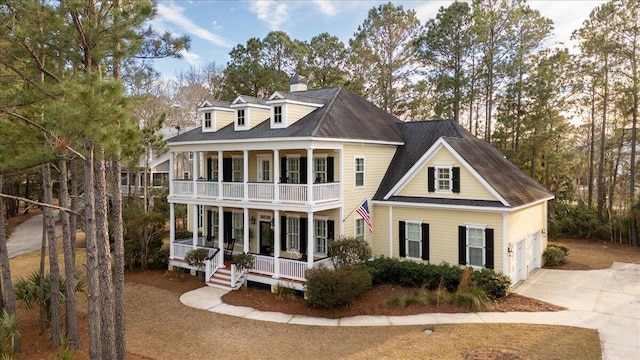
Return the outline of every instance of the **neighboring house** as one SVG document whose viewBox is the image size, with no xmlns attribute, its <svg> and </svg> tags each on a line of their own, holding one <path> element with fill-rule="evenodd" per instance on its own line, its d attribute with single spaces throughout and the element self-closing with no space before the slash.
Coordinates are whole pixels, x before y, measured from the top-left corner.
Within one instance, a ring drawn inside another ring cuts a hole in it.
<svg viewBox="0 0 640 360">
<path fill-rule="evenodd" d="M 148 160 L 147 176 L 150 189 L 158 189 L 168 187 L 170 170 L 169 163 L 169 159 L 172 155 L 166 152 L 160 155 L 151 150 Z M 121 176 L 122 194 L 137 193 L 143 197 L 144 178 L 146 162 L 145 156 L 141 156 L 138 162 L 136 169 L 128 169 L 123 166 Z M 190 178 L 190 174 L 192 169 L 192 153 L 184 153 L 179 156 L 173 155 L 173 156 L 184 160 L 175 162 L 177 167 L 175 173 L 181 178 Z M 174 127 L 161 128 L 158 132 L 166 142 L 167 139 L 177 136 L 182 132 L 190 131 L 196 127 L 192 126 L 185 129 L 178 129 Z"/>
<path fill-rule="evenodd" d="M 541 255 L 546 246 L 547 201 L 554 197 L 489 145 L 450 120 L 403 122 L 344 88 L 309 90 L 293 78 L 292 92 L 276 92 L 265 100 L 240 95 L 231 103 L 204 101 L 199 107 L 203 126 L 168 140 L 171 154 L 188 151 L 195 153 L 191 180 L 176 180 L 176 173 L 170 173 L 170 205 L 173 224 L 176 204 L 188 204 L 193 229 L 201 229 L 188 239 L 176 239 L 173 225 L 170 234 L 171 243 L 170 266 L 195 269 L 183 260 L 187 253 L 198 246 L 208 249 L 210 257 L 204 268 L 208 285 L 234 287 L 243 277 L 232 264 L 223 264 L 224 251 L 255 254 L 254 268 L 246 274 L 250 282 L 302 288 L 306 269 L 329 264 L 327 243 L 342 236 L 361 237 L 370 243 L 374 254 L 432 263 L 445 262 L 478 268 L 489 268 L 509 276 L 514 283 L 525 279 L 532 270 L 541 266 Z M 373 233 L 356 209 L 364 200 L 368 201 Z"/>
</svg>

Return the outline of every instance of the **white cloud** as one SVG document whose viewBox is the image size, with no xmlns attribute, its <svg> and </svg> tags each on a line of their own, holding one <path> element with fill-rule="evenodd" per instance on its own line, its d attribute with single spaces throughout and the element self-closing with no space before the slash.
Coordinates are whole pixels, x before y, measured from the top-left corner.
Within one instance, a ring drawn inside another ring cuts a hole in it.
<svg viewBox="0 0 640 360">
<path fill-rule="evenodd" d="M 159 18 L 159 20 L 178 25 L 183 30 L 194 36 L 198 37 L 211 43 L 218 46 L 231 48 L 233 44 L 222 37 L 203 28 L 196 24 L 184 15 L 184 8 L 181 7 L 174 4 L 166 4 L 160 3 L 157 7 Z"/>
<path fill-rule="evenodd" d="M 335 2 L 328 0 L 313 0 L 314 5 L 315 4 L 322 14 L 329 16 L 333 16 L 337 14 L 337 10 L 334 6 Z"/>
<path fill-rule="evenodd" d="M 414 8 L 417 17 L 423 25 L 427 20 L 434 18 L 438 12 L 439 8 L 444 6 L 445 8 L 449 6 L 452 1 L 448 2 L 442 1 L 436 1 L 432 2 L 430 1 L 417 6 Z"/>
<path fill-rule="evenodd" d="M 257 15 L 257 18 L 261 21 L 265 22 L 271 30 L 281 30 L 283 24 L 289 20 L 289 8 L 287 3 L 281 3 L 271 0 L 261 0 L 257 1 L 253 1 L 249 3 L 249 10 Z"/>
<path fill-rule="evenodd" d="M 190 52 L 186 50 L 182 50 L 181 52 L 180 50 L 180 54 L 184 60 L 192 66 L 197 67 L 201 66 L 202 64 L 201 56 L 195 53 Z"/>
</svg>

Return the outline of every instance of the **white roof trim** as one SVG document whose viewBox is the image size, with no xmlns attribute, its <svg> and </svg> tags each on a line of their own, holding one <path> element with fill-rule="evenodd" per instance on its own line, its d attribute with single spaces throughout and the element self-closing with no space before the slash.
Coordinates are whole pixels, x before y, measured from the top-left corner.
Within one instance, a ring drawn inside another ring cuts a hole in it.
<svg viewBox="0 0 640 360">
<path fill-rule="evenodd" d="M 281 99 L 285 99 L 285 98 L 279 91 L 275 91 L 268 99 L 268 100 Z"/>
<path fill-rule="evenodd" d="M 444 147 L 459 161 L 486 190 L 502 203 L 506 206 L 510 206 L 508 202 L 485 180 L 477 173 L 473 167 L 462 158 L 446 141 L 443 137 L 440 137 L 410 169 L 390 191 L 383 197 L 385 200 L 401 191 L 433 157 Z"/>
<path fill-rule="evenodd" d="M 309 136 L 310 137 L 300 137 L 260 138 L 242 139 L 220 140 L 213 141 L 209 140 L 176 142 L 173 142 L 166 144 L 170 147 L 190 145 L 206 145 L 211 146 L 216 144 L 249 143 L 255 144 L 264 142 L 266 143 L 279 142 L 283 143 L 294 141 L 319 141 L 343 143 L 370 144 L 385 145 L 400 146 L 405 144 L 401 142 L 394 142 L 370 140 L 347 139 L 335 138 L 321 138 Z"/>
<path fill-rule="evenodd" d="M 202 101 L 198 106 L 198 108 L 206 107 L 210 107 L 212 106 L 211 103 L 210 103 L 206 100 Z"/>
<path fill-rule="evenodd" d="M 445 210 L 465 210 L 469 211 L 501 213 L 514 211 L 514 209 L 509 207 L 506 208 L 502 207 L 484 207 L 480 206 L 460 205 L 438 204 L 417 203 L 411 202 L 383 201 L 377 200 L 372 200 L 372 204 L 376 205 L 396 207 L 409 207 L 430 209 Z"/>
</svg>

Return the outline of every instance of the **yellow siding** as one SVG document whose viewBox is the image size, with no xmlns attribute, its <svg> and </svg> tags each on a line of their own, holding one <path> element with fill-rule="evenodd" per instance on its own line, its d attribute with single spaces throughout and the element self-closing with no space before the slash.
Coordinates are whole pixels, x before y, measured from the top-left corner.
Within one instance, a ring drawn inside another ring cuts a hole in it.
<svg viewBox="0 0 640 360">
<path fill-rule="evenodd" d="M 389 233 L 391 233 L 393 257 L 399 257 L 398 229 L 399 221 L 416 220 L 429 224 L 430 254 L 430 263 L 438 264 L 444 261 L 450 264 L 458 264 L 458 226 L 471 225 L 484 225 L 488 228 L 494 229 L 494 268 L 496 272 L 502 272 L 503 263 L 502 258 L 503 248 L 502 241 L 503 237 L 502 218 L 502 213 L 489 213 L 455 210 L 441 210 L 400 207 L 393 207 L 391 227 L 389 227 L 388 206 L 376 206 L 375 232 L 372 247 L 374 255 L 382 255 L 389 256 Z"/>
<path fill-rule="evenodd" d="M 344 234 L 351 236 L 354 234 L 354 218 L 359 215 L 355 212 L 348 214 L 353 210 L 360 205 L 363 200 L 368 199 L 372 219 L 377 219 L 377 215 L 374 208 L 371 203 L 371 199 L 378 188 L 381 181 L 396 150 L 396 146 L 384 145 L 344 145 L 342 173 L 341 177 L 336 173 L 336 179 L 340 179 L 343 183 L 343 200 L 344 216 L 349 215 L 344 222 Z M 365 160 L 365 186 L 360 188 L 355 188 L 355 157 L 363 156 Z M 365 239 L 369 240 L 371 236 L 365 228 Z"/>
<path fill-rule="evenodd" d="M 216 127 L 215 131 L 217 131 L 226 126 L 233 123 L 235 119 L 235 112 L 217 111 L 214 112 L 215 116 L 215 127 Z"/>
<path fill-rule="evenodd" d="M 472 174 L 469 170 L 465 167 L 445 148 L 441 148 L 434 156 L 409 182 L 397 195 L 401 196 L 422 197 L 447 198 L 473 199 L 476 200 L 497 200 Z M 460 167 L 460 193 L 449 193 L 428 192 L 428 167 L 433 167 L 439 165 L 444 165 L 456 167 Z"/>
<path fill-rule="evenodd" d="M 253 128 L 254 127 L 266 120 L 270 119 L 270 110 L 268 109 L 254 108 L 249 108 L 248 111 L 249 113 L 248 118 L 248 122 L 249 128 Z"/>
<path fill-rule="evenodd" d="M 535 205 L 513 212 L 508 215 L 508 242 L 512 244 L 524 239 L 529 235 L 533 234 L 547 227 L 546 221 L 547 217 L 546 214 L 547 202 L 542 202 L 542 203 Z M 546 237 L 543 236 L 543 250 L 546 246 Z"/>
<path fill-rule="evenodd" d="M 286 104 L 286 118 L 287 126 L 290 126 L 297 121 L 308 114 L 318 108 L 314 107 L 306 106 L 294 104 Z"/>
</svg>

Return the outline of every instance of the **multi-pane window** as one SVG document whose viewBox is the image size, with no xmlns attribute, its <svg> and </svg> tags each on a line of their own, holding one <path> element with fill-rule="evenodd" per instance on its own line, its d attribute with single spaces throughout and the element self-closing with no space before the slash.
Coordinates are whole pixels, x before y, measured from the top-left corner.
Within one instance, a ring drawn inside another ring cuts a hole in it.
<svg viewBox="0 0 640 360">
<path fill-rule="evenodd" d="M 436 167 L 436 191 L 452 191 L 452 167 Z"/>
<path fill-rule="evenodd" d="M 207 128 L 211 128 L 212 124 L 212 116 L 211 112 L 205 112 L 204 115 L 204 127 Z"/>
<path fill-rule="evenodd" d="M 412 258 L 421 258 L 421 248 L 420 250 L 421 242 L 421 223 L 406 222 L 406 241 L 407 257 Z"/>
<path fill-rule="evenodd" d="M 242 182 L 244 181 L 243 176 L 243 158 L 241 157 L 234 157 L 232 160 L 232 182 Z"/>
<path fill-rule="evenodd" d="M 296 217 L 287 217 L 287 251 L 300 251 L 300 218 Z"/>
<path fill-rule="evenodd" d="M 243 232 L 244 227 L 243 220 L 243 213 L 238 212 L 234 212 L 232 216 L 232 230 L 233 237 L 236 241 L 237 242 L 242 241 L 244 230 Z"/>
<path fill-rule="evenodd" d="M 126 186 L 129 184 L 129 174 L 124 172 L 122 173 L 121 174 L 121 185 Z"/>
<path fill-rule="evenodd" d="M 480 228 L 467 227 L 467 246 L 468 255 L 467 253 L 468 264 L 472 266 L 483 267 L 485 263 L 484 258 L 484 248 L 485 242 L 484 233 L 484 229 Z"/>
<path fill-rule="evenodd" d="M 282 124 L 282 106 L 274 106 L 273 111 L 274 115 L 274 119 L 273 120 L 274 124 Z"/>
<path fill-rule="evenodd" d="M 365 224 L 364 219 L 358 217 L 355 221 L 355 238 L 360 240 L 364 239 L 365 233 Z"/>
<path fill-rule="evenodd" d="M 314 233 L 315 253 L 320 256 L 327 256 L 327 235 L 328 231 L 327 224 L 327 220 L 318 219 L 314 221 Z"/>
<path fill-rule="evenodd" d="M 204 210 L 202 205 L 197 205 L 197 213 L 198 225 L 197 223 L 198 228 L 201 228 L 203 225 Z"/>
<path fill-rule="evenodd" d="M 210 177 L 208 180 L 217 180 L 218 174 L 218 169 L 219 171 L 218 164 L 218 160 L 216 156 L 215 158 L 211 158 L 211 162 Z"/>
<path fill-rule="evenodd" d="M 299 184 L 300 182 L 300 158 L 298 157 L 287 157 L 287 182 L 290 183 Z"/>
<path fill-rule="evenodd" d="M 215 239 L 219 239 L 219 218 L 218 213 L 214 211 L 211 216 L 211 224 L 209 224 L 211 237 Z"/>
<path fill-rule="evenodd" d="M 355 185 L 356 187 L 360 187 L 364 186 L 364 179 L 365 171 L 364 158 L 359 157 L 361 158 L 355 158 Z"/>
<path fill-rule="evenodd" d="M 153 173 L 152 176 L 152 185 L 155 186 L 161 186 L 168 183 L 168 174 L 166 173 Z"/>
<path fill-rule="evenodd" d="M 314 158 L 314 161 L 315 183 L 326 183 L 327 181 L 327 159 L 324 157 L 320 157 L 318 158 Z"/>
<path fill-rule="evenodd" d="M 243 109 L 238 109 L 237 112 L 237 126 L 245 126 L 245 110 Z"/>
</svg>

